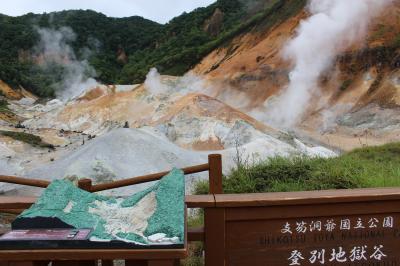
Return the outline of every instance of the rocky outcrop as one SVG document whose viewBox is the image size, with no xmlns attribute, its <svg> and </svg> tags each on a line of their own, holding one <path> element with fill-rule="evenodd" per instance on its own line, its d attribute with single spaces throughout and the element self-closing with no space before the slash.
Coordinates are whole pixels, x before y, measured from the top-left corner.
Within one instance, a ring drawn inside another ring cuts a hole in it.
<svg viewBox="0 0 400 266">
<path fill-rule="evenodd" d="M 205 21 L 204 27 L 204 31 L 205 31 L 209 34 L 214 37 L 218 35 L 221 32 L 223 24 L 224 14 L 219 8 L 216 8 L 213 15 L 209 19 Z"/>
</svg>

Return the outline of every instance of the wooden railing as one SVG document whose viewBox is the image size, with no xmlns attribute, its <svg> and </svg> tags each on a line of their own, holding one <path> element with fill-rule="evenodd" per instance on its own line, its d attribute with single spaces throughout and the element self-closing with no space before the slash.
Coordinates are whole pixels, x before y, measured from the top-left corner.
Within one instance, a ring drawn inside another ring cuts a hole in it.
<svg viewBox="0 0 400 266">
<path fill-rule="evenodd" d="M 35 179 L 31 179 L 13 176 L 8 176 L 0 175 L 0 182 L 7 183 L 22 185 L 32 186 L 33 187 L 46 188 L 50 183 L 49 181 L 45 180 Z"/>
<path fill-rule="evenodd" d="M 210 155 L 208 163 L 182 169 L 187 174 L 209 171 L 210 195 L 187 195 L 185 201 L 187 208 L 204 208 L 204 228 L 189 228 L 188 233 L 188 241 L 204 241 L 205 266 L 236 265 L 288 265 L 288 259 L 293 250 L 315 250 L 324 245 L 331 248 L 340 247 L 350 251 L 355 245 L 373 247 L 379 244 L 385 247 L 387 257 L 385 262 L 365 262 L 365 265 L 398 265 L 394 262 L 400 261 L 398 249 L 400 240 L 400 188 L 320 191 L 226 195 L 222 193 L 222 164 L 220 155 Z M 58 261 L 62 259 L 69 260 L 93 260 L 101 257 L 103 266 L 113 265 L 112 260 L 117 258 L 114 250 L 98 250 L 94 251 L 80 250 L 67 250 L 62 252 L 57 251 L 39 251 L 34 256 L 46 254 L 46 258 Z M 89 179 L 80 180 L 78 186 L 89 191 L 98 191 L 158 180 L 168 172 L 164 172 L 97 185 L 92 185 Z M 316 221 L 336 222 L 337 229 L 307 231 L 308 237 L 301 237 L 303 232 L 296 234 L 292 241 L 282 241 L 283 230 L 288 225 L 296 226 L 300 222 L 310 225 Z M 25 209 L 35 202 L 35 198 L 0 197 L 0 211 L 12 211 Z M 126 266 L 141 265 L 168 265 L 166 264 L 148 264 L 137 260 L 144 258 L 129 250 L 122 250 L 121 257 L 126 259 Z M 9 264 L 2 264 L 1 257 L 14 260 L 22 259 L 33 260 L 32 251 L 17 251 L 12 254 L 0 251 L 0 266 Z M 0 177 L 1 180 L 11 183 L 44 187 L 47 181 L 40 180 L 36 182 L 22 178 L 12 177 Z M 364 220 L 366 226 L 368 221 L 380 221 L 379 227 L 363 227 L 375 237 L 365 237 L 356 226 L 359 220 Z M 162 260 L 166 250 L 156 250 L 151 256 Z M 341 221 L 349 221 L 354 227 L 341 230 Z M 178 251 L 173 259 L 183 259 L 187 253 Z M 90 265 L 88 264 L 52 264 L 56 265 Z M 385 224 L 385 219 L 392 222 Z"/>
<path fill-rule="evenodd" d="M 182 169 L 185 175 L 209 171 L 209 186 L 210 194 L 222 194 L 222 159 L 220 154 L 212 154 L 208 156 L 208 163 L 204 164 L 187 167 Z M 80 179 L 78 182 L 78 187 L 90 192 L 96 192 L 119 188 L 158 180 L 170 172 L 168 171 L 120 180 L 107 183 L 93 185 L 91 179 Z M 36 197 L 0 197 L 0 212 L 6 213 L 17 214 L 30 207 L 36 201 Z M 0 182 L 31 186 L 34 187 L 45 188 L 52 182 L 45 180 L 35 179 L 31 179 L 13 176 L 4 176 L 0 175 Z M 188 228 L 188 241 L 202 241 L 204 238 L 204 228 Z"/>
</svg>

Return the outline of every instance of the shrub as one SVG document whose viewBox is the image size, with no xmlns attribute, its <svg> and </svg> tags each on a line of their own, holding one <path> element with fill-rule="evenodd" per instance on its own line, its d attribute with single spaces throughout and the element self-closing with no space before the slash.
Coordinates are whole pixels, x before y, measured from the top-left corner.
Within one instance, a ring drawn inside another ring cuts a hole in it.
<svg viewBox="0 0 400 266">
<path fill-rule="evenodd" d="M 42 141 L 42 139 L 38 136 L 31 134 L 23 132 L 4 131 L 0 131 L 0 135 L 1 135 L 15 139 L 15 140 L 23 142 L 31 145 L 35 147 L 54 149 L 55 147 L 51 144 L 46 143 Z"/>
<path fill-rule="evenodd" d="M 344 189 L 374 187 L 396 186 L 400 186 L 400 143 L 393 143 L 378 147 L 369 147 L 358 149 L 335 158 L 312 158 L 301 156 L 296 156 L 291 158 L 277 157 L 271 158 L 264 161 L 253 164 L 238 164 L 228 175 L 223 178 L 224 193 L 246 193 L 269 192 L 298 191 L 323 190 L 330 189 Z M 208 194 L 208 181 L 202 181 L 197 184 L 195 188 L 195 194 Z"/>
</svg>

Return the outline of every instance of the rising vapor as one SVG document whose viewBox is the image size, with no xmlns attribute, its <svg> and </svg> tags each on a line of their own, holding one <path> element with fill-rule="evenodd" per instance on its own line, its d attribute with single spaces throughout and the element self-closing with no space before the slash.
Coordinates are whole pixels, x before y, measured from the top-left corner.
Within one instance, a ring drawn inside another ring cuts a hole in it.
<svg viewBox="0 0 400 266">
<path fill-rule="evenodd" d="M 64 101 L 74 98 L 80 95 L 85 91 L 98 85 L 95 79 L 96 73 L 95 69 L 91 67 L 86 59 L 78 60 L 72 48 L 72 47 L 68 44 L 76 40 L 76 35 L 70 27 L 62 27 L 58 29 L 44 28 L 36 28 L 37 31 L 40 37 L 40 41 L 34 48 L 34 58 L 44 70 L 52 71 L 54 64 L 59 65 L 63 67 L 62 77 L 56 84 L 52 84 L 56 91 L 57 98 Z M 83 53 L 89 58 L 91 52 L 87 47 Z"/>
<path fill-rule="evenodd" d="M 295 64 L 289 76 L 290 82 L 283 94 L 278 97 L 275 101 L 266 103 L 266 107 L 270 110 L 271 123 L 277 126 L 285 128 L 290 128 L 296 125 L 301 118 L 310 102 L 312 95 L 318 92 L 318 82 L 320 75 L 332 65 L 337 55 L 358 41 L 363 40 L 367 33 L 368 25 L 372 18 L 378 15 L 393 0 L 310 0 L 307 8 L 311 15 L 309 18 L 301 22 L 296 35 L 286 46 L 283 52 L 284 58 L 289 60 Z"/>
</svg>

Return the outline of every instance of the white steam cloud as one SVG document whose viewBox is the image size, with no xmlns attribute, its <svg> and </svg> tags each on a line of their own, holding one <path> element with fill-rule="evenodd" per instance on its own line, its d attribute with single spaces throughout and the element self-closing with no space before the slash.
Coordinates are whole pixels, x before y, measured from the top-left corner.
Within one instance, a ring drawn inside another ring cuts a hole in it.
<svg viewBox="0 0 400 266">
<path fill-rule="evenodd" d="M 37 28 L 40 38 L 39 44 L 34 47 L 35 59 L 45 70 L 51 71 L 52 65 L 57 64 L 63 66 L 62 77 L 57 83 L 52 85 L 56 88 L 56 96 L 61 100 L 66 101 L 74 98 L 80 95 L 85 91 L 98 85 L 98 84 L 94 78 L 96 75 L 95 69 L 91 67 L 86 59 L 82 60 L 78 60 L 74 52 L 69 43 L 74 41 L 76 39 L 76 35 L 70 27 L 63 27 L 56 30 L 48 28 Z M 83 52 L 87 57 L 90 55 L 90 51 L 87 47 Z"/>
<path fill-rule="evenodd" d="M 156 68 L 152 68 L 147 75 L 144 83 L 147 90 L 153 95 L 159 95 L 172 94 L 177 92 L 181 95 L 185 95 L 191 93 L 197 93 L 206 95 L 217 99 L 229 105 L 240 109 L 245 107 L 250 104 L 250 101 L 246 94 L 246 93 L 235 90 L 225 84 L 218 84 L 208 81 L 202 77 L 190 71 L 183 76 L 173 81 L 164 80 Z"/>
<path fill-rule="evenodd" d="M 308 7 L 311 16 L 307 19 L 301 22 L 296 35 L 284 48 L 284 57 L 294 63 L 294 67 L 289 75 L 290 83 L 284 93 L 272 101 L 266 103 L 267 107 L 270 111 L 271 123 L 277 126 L 285 128 L 291 128 L 297 124 L 308 106 L 312 96 L 318 93 L 318 82 L 321 74 L 331 66 L 337 55 L 344 51 L 356 42 L 362 40 L 367 33 L 368 25 L 372 18 L 380 13 L 393 0 L 310 0 Z"/>
<path fill-rule="evenodd" d="M 205 80 L 198 76 L 190 72 L 186 73 L 184 76 L 180 77 L 176 80 L 172 81 L 164 80 L 156 68 L 152 68 L 147 75 L 144 85 L 149 92 L 154 95 L 171 94 L 175 92 L 179 92 L 181 94 L 186 94 L 194 92 L 202 93 L 208 95 L 211 89 L 208 85 Z"/>
</svg>

